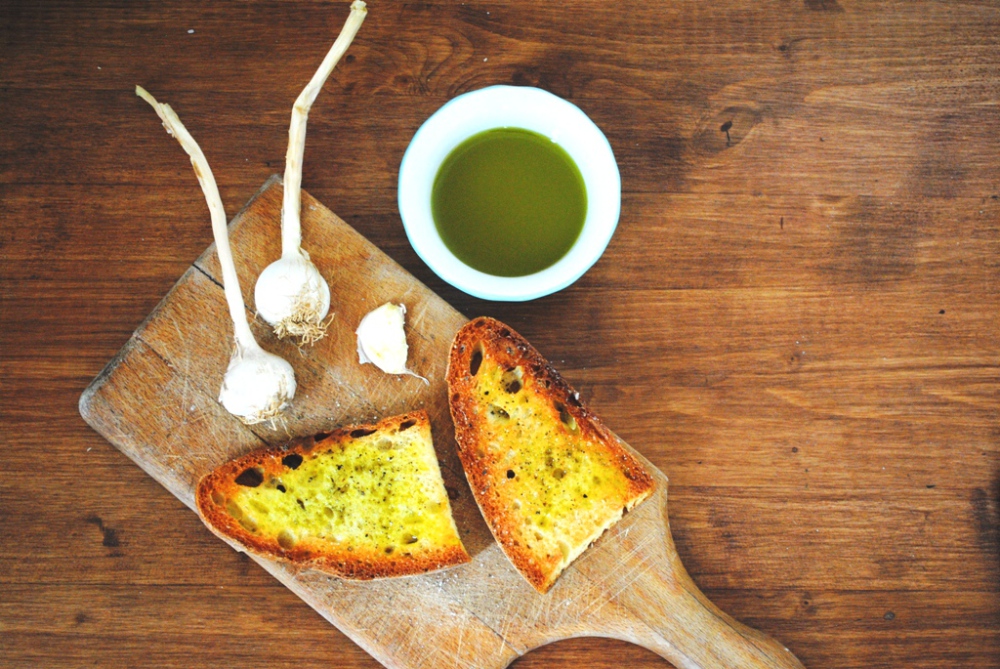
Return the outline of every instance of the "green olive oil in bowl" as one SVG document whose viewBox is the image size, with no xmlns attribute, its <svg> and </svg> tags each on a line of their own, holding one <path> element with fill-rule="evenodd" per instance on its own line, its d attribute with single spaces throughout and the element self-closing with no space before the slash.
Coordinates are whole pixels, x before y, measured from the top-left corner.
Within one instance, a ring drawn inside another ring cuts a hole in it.
<svg viewBox="0 0 1000 669">
<path fill-rule="evenodd" d="M 472 268 L 493 276 L 512 277 L 527 276 L 554 265 L 572 248 L 580 235 L 587 213 L 587 192 L 580 170 L 565 150 L 545 136 L 522 128 L 502 127 L 487 130 L 469 137 L 449 154 L 437 172 L 431 195 L 431 208 L 435 226 L 446 247 L 460 260 Z"/>
<path fill-rule="evenodd" d="M 620 216 L 621 178 L 611 145 L 596 124 L 578 106 L 539 88 L 497 85 L 463 93 L 441 106 L 417 129 L 400 163 L 397 193 L 400 217 L 408 240 L 419 258 L 444 281 L 474 297 L 486 300 L 513 302 L 532 300 L 560 291 L 574 283 L 600 259 L 615 232 Z"/>
</svg>

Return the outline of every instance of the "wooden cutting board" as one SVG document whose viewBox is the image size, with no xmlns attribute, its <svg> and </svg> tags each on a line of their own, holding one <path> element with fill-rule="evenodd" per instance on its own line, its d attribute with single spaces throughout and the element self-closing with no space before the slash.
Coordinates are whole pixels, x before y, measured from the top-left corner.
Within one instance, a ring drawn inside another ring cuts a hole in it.
<svg viewBox="0 0 1000 669">
<path fill-rule="evenodd" d="M 278 341 L 260 321 L 252 325 L 262 345 L 293 363 L 299 388 L 284 425 L 247 427 L 223 410 L 216 400 L 233 343 L 214 244 L 194 263 L 85 392 L 80 401 L 80 413 L 89 424 L 193 510 L 195 485 L 202 475 L 224 461 L 261 446 L 355 422 L 364 422 L 422 407 L 430 413 L 437 452 L 462 538 L 473 559 L 470 564 L 429 575 L 369 582 L 351 582 L 255 557 L 258 563 L 386 666 L 395 668 L 504 667 L 532 648 L 561 639 L 587 635 L 608 636 L 639 644 L 663 656 L 680 669 L 754 667 L 789 669 L 802 666 L 784 646 L 726 616 L 695 587 L 676 554 L 667 521 L 667 478 L 643 458 L 656 479 L 657 491 L 588 549 L 544 596 L 537 593 L 513 568 L 491 537 L 470 492 L 455 450 L 445 377 L 449 343 L 466 319 L 307 193 L 302 193 L 304 246 L 330 283 L 335 316 L 327 337 L 306 350 Z M 230 225 L 231 241 L 248 310 L 253 314 L 253 284 L 262 269 L 280 255 L 279 224 L 282 192 L 280 178 L 272 177 Z M 429 385 L 411 376 L 390 376 L 357 361 L 354 329 L 368 311 L 388 301 L 406 304 L 410 367 L 431 381 Z"/>
</svg>

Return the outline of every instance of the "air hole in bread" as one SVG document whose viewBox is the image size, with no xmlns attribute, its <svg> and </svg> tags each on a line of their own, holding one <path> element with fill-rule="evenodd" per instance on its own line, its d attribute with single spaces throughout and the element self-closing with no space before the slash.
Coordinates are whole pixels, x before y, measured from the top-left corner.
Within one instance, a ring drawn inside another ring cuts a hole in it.
<svg viewBox="0 0 1000 669">
<path fill-rule="evenodd" d="M 564 470 L 560 468 L 556 468 L 553 472 L 553 476 L 558 480 L 560 480 L 564 478 L 566 474 L 565 470 Z"/>
<path fill-rule="evenodd" d="M 390 439 L 385 438 L 378 440 L 377 445 L 378 449 L 382 451 L 387 451 L 392 449 L 396 446 Z"/>
<path fill-rule="evenodd" d="M 393 553 L 395 549 L 395 547 L 390 545 L 385 548 L 384 551 L 387 555 Z"/>
<path fill-rule="evenodd" d="M 494 404 L 490 404 L 488 408 L 488 413 L 490 418 L 496 420 L 509 420 L 510 416 L 508 412 L 504 409 Z"/>
<path fill-rule="evenodd" d="M 236 503 L 230 500 L 226 504 L 226 510 L 229 515 L 235 519 L 238 520 L 242 519 L 243 515 L 243 511 L 241 507 Z"/>
<path fill-rule="evenodd" d="M 257 531 L 257 524 L 254 519 L 248 516 L 241 515 L 239 522 L 243 529 L 252 534 Z"/>
<path fill-rule="evenodd" d="M 376 432 L 376 430 L 371 428 L 360 428 L 350 432 L 350 436 L 355 439 L 364 437 L 372 434 Z"/>
<path fill-rule="evenodd" d="M 296 542 L 294 535 L 289 530 L 282 530 L 277 537 L 278 544 L 285 550 L 291 550 L 294 546 Z"/>
<path fill-rule="evenodd" d="M 577 424 L 575 419 L 569 412 L 566 406 L 558 402 L 554 405 L 559 414 L 560 421 L 569 428 L 574 433 L 577 429 Z"/>
<path fill-rule="evenodd" d="M 235 478 L 235 483 L 245 487 L 258 487 L 263 481 L 263 474 L 258 468 L 248 468 Z"/>
<path fill-rule="evenodd" d="M 213 491 L 211 494 L 211 498 L 214 503 L 219 506 L 223 506 L 226 500 L 224 496 L 221 492 L 217 491 Z"/>
<path fill-rule="evenodd" d="M 314 441 L 319 442 L 328 438 L 333 434 L 330 432 L 320 432 L 313 436 Z"/>
<path fill-rule="evenodd" d="M 416 420 L 411 419 L 402 423 L 399 427 L 398 432 L 402 432 L 416 425 Z"/>
<path fill-rule="evenodd" d="M 469 365 L 470 374 L 474 376 L 477 374 L 481 366 L 483 359 L 483 353 L 481 348 L 477 348 L 471 355 Z"/>
<path fill-rule="evenodd" d="M 506 475 L 508 479 L 514 479 L 516 475 L 514 471 L 509 469 L 508 471 L 507 469 Z"/>
<path fill-rule="evenodd" d="M 520 391 L 522 387 L 523 371 L 522 367 L 516 367 L 504 372 L 501 378 L 501 383 L 505 391 L 510 394 L 515 394 Z"/>
<path fill-rule="evenodd" d="M 250 499 L 250 506 L 259 513 L 264 516 L 267 516 L 269 513 L 269 508 L 257 499 Z"/>
<path fill-rule="evenodd" d="M 419 540 L 418 537 L 412 534 L 404 535 L 403 542 L 404 544 L 408 545 L 416 543 Z"/>
<path fill-rule="evenodd" d="M 501 337 L 505 338 L 509 338 L 511 335 L 511 331 L 505 328 L 501 328 L 498 333 Z"/>
<path fill-rule="evenodd" d="M 297 504 L 304 510 L 306 508 L 304 503 L 302 499 L 296 499 Z"/>
<path fill-rule="evenodd" d="M 287 491 L 286 487 L 281 483 L 279 483 L 275 486 L 278 491 L 284 493 Z"/>
<path fill-rule="evenodd" d="M 285 456 L 282 460 L 282 464 L 286 467 L 293 470 L 297 469 L 301 465 L 303 461 L 303 457 L 301 455 L 294 453 Z"/>
</svg>

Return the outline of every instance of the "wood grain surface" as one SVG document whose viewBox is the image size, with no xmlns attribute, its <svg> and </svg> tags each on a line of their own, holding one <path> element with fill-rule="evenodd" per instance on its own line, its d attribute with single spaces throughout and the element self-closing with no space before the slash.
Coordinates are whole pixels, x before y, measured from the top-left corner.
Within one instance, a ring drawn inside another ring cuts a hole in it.
<svg viewBox="0 0 1000 669">
<path fill-rule="evenodd" d="M 436 452 L 458 530 L 472 558 L 466 565 L 409 578 L 350 581 L 264 557 L 252 558 L 389 669 L 503 668 L 531 649 L 570 637 L 603 636 L 641 644 L 684 669 L 803 669 L 787 648 L 756 630 L 744 627 L 707 600 L 690 579 L 677 554 L 667 519 L 668 479 L 633 450 L 652 483 L 650 498 L 630 512 L 567 569 L 549 593 L 539 594 L 515 569 L 487 528 L 471 491 L 459 457 L 446 380 L 452 342 L 467 319 L 304 191 L 302 225 L 310 256 L 338 298 L 327 336 L 306 349 L 278 340 L 262 322 L 255 337 L 296 367 L 297 395 L 279 420 L 247 427 L 223 409 L 216 400 L 234 343 L 222 293 L 222 278 L 215 246 L 210 246 L 177 283 L 81 396 L 80 412 L 85 421 L 194 511 L 195 489 L 204 475 L 262 445 L 281 446 L 292 436 L 301 437 L 374 422 L 420 408 L 430 416 Z M 253 278 L 281 254 L 281 243 L 273 231 L 282 215 L 282 185 L 274 176 L 228 226 L 247 310 L 255 312 Z M 387 375 L 372 366 L 359 364 L 354 329 L 368 311 L 390 301 L 407 309 L 408 367 L 420 377 Z M 225 540 L 241 552 L 240 542 Z"/>
<path fill-rule="evenodd" d="M 1000 6 L 991 0 L 872 2 L 841 0 L 505 3 L 373 3 L 363 29 L 312 109 L 303 186 L 467 317 L 487 314 L 508 322 L 551 359 L 614 430 L 670 476 L 670 524 L 680 556 L 699 587 L 726 612 L 780 639 L 809 667 L 1000 667 L 1000 25 Z M 7 2 L 0 3 L 0 430 L 0 664 L 11 667 L 380 666 L 271 576 L 215 539 L 184 505 L 82 422 L 75 407 L 80 393 L 212 239 L 206 208 L 188 163 L 132 89 L 137 82 L 174 106 L 206 151 L 231 215 L 283 164 L 290 106 L 347 16 L 347 2 Z M 534 303 L 500 304 L 475 300 L 443 284 L 415 257 L 400 226 L 394 196 L 399 159 L 418 125 L 453 95 L 495 83 L 538 85 L 579 105 L 606 132 L 623 177 L 622 222 L 603 259 L 573 287 Z M 526 654 L 513 667 L 661 667 L 667 664 L 648 650 L 619 641 L 589 638 L 561 641 Z"/>
</svg>

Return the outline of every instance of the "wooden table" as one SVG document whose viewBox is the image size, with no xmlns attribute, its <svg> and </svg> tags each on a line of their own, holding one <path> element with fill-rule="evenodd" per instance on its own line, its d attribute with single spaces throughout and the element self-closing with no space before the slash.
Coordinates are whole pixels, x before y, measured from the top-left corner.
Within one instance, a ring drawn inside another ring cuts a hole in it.
<svg viewBox="0 0 1000 669">
<path fill-rule="evenodd" d="M 392 3 L 374 0 L 362 32 L 312 110 L 303 186 L 467 316 L 491 315 L 509 322 L 549 357 L 611 427 L 670 476 L 670 521 L 682 560 L 705 593 L 733 616 L 780 639 L 809 667 L 999 667 L 1000 649 L 1000 5 L 992 0 L 876 2 L 837 0 L 735 2 Z M 190 511 L 83 423 L 75 408 L 81 392 L 211 239 L 207 210 L 187 161 L 132 89 L 137 82 L 177 109 L 209 157 L 231 215 L 283 164 L 290 106 L 346 17 L 347 2 L 8 2 L 0 10 L 0 435 L 0 665 L 7 667 L 377 667 L 374 660 L 246 558 L 216 540 Z M 573 287 L 530 304 L 500 304 L 474 300 L 438 280 L 409 248 L 396 211 L 396 170 L 412 134 L 433 111 L 456 94 L 495 83 L 539 86 L 579 104 L 609 136 L 624 179 L 620 229 L 601 261 Z M 666 663 L 648 651 L 616 641 L 579 638 L 543 648 L 518 659 L 515 667 L 661 667 Z"/>
</svg>

